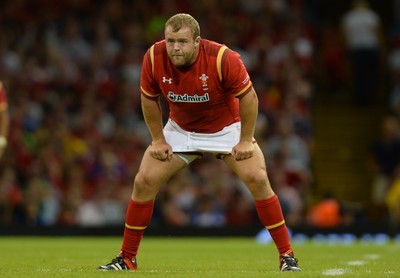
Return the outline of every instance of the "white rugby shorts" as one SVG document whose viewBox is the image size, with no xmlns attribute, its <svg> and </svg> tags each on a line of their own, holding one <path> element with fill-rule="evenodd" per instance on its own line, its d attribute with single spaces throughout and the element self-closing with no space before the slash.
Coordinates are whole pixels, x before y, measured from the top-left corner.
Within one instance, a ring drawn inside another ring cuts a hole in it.
<svg viewBox="0 0 400 278">
<path fill-rule="evenodd" d="M 240 131 L 241 127 L 240 122 L 234 123 L 215 133 L 209 133 L 211 134 L 204 133 L 188 132 L 181 128 L 177 123 L 170 119 L 169 119 L 163 130 L 166 141 L 172 148 L 173 152 L 179 156 L 188 164 L 197 158 L 201 157 L 201 155 L 185 154 L 181 154 L 186 152 L 191 153 L 201 153 L 205 152 L 219 154 L 229 154 L 234 146 L 239 143 L 240 137 Z"/>
</svg>

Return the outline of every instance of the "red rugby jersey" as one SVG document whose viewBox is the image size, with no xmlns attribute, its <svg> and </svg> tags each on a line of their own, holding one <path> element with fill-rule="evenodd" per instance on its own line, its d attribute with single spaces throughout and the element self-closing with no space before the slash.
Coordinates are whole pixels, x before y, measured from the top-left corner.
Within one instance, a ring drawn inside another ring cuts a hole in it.
<svg viewBox="0 0 400 278">
<path fill-rule="evenodd" d="M 201 39 L 199 54 L 194 64 L 187 67 L 174 67 L 167 54 L 165 40 L 155 43 L 144 55 L 141 78 L 141 93 L 148 98 L 156 98 L 163 94 L 169 105 L 169 117 L 173 120 L 182 128 L 187 131 L 202 133 L 214 133 L 233 123 L 240 121 L 238 98 L 243 96 L 251 90 L 252 84 L 246 69 L 238 53 L 222 45 L 212 41 Z"/>
<path fill-rule="evenodd" d="M 7 101 L 6 91 L 2 82 L 0 80 L 0 111 L 2 111 L 6 109 L 8 104 Z"/>
</svg>

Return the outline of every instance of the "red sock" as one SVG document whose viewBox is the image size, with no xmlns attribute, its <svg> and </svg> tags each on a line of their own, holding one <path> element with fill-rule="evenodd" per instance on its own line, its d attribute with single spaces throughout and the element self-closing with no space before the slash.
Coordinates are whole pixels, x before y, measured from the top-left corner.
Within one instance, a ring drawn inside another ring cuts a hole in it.
<svg viewBox="0 0 400 278">
<path fill-rule="evenodd" d="M 152 216 L 154 205 L 154 201 L 142 202 L 136 202 L 131 199 L 127 209 L 125 225 L 123 241 L 121 251 L 123 252 L 124 256 L 130 259 L 138 253 L 138 249 L 143 236 L 144 230 L 150 223 Z"/>
<path fill-rule="evenodd" d="M 293 256 L 293 251 L 291 247 L 289 234 L 284 219 L 282 211 L 278 197 L 275 195 L 270 198 L 263 200 L 256 200 L 256 209 L 260 220 L 263 225 L 268 229 L 273 240 L 278 250 L 281 257 L 288 254 Z"/>
</svg>

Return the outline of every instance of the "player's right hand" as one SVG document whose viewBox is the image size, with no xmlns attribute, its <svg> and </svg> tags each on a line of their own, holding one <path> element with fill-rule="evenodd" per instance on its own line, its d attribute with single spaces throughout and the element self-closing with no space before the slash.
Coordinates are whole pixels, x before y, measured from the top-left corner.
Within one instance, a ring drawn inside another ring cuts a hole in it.
<svg viewBox="0 0 400 278">
<path fill-rule="evenodd" d="M 172 147 L 167 143 L 164 141 L 153 141 L 150 146 L 150 155 L 154 158 L 161 161 L 168 161 L 172 159 L 173 155 Z"/>
</svg>

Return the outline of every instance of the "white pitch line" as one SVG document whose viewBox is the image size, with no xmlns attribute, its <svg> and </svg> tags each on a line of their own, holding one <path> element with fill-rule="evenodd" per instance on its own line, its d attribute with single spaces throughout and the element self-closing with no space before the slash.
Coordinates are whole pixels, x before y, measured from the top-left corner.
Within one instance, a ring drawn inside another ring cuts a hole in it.
<svg viewBox="0 0 400 278">
<path fill-rule="evenodd" d="M 339 268 L 337 269 L 328 269 L 322 272 L 323 275 L 332 276 L 337 276 L 344 275 L 346 273 L 345 269 Z"/>
<path fill-rule="evenodd" d="M 328 269 L 322 272 L 323 275 L 330 276 L 338 276 L 346 274 L 346 269 L 340 268 L 335 268 L 333 269 Z M 362 260 L 356 260 L 352 261 L 349 261 L 348 260 L 347 265 L 352 266 L 360 266 L 364 265 L 368 263 L 368 261 Z M 382 256 L 379 254 L 365 254 L 363 257 L 367 260 L 376 260 L 380 258 Z M 395 272 L 387 271 L 386 273 L 391 274 Z"/>
<path fill-rule="evenodd" d="M 380 258 L 382 256 L 378 254 L 367 254 L 363 256 L 365 257 L 364 258 L 372 260 L 376 260 Z"/>
<path fill-rule="evenodd" d="M 361 266 L 366 264 L 366 262 L 362 260 L 354 260 L 356 261 L 351 261 L 347 262 L 348 265 L 353 266 Z"/>
</svg>

